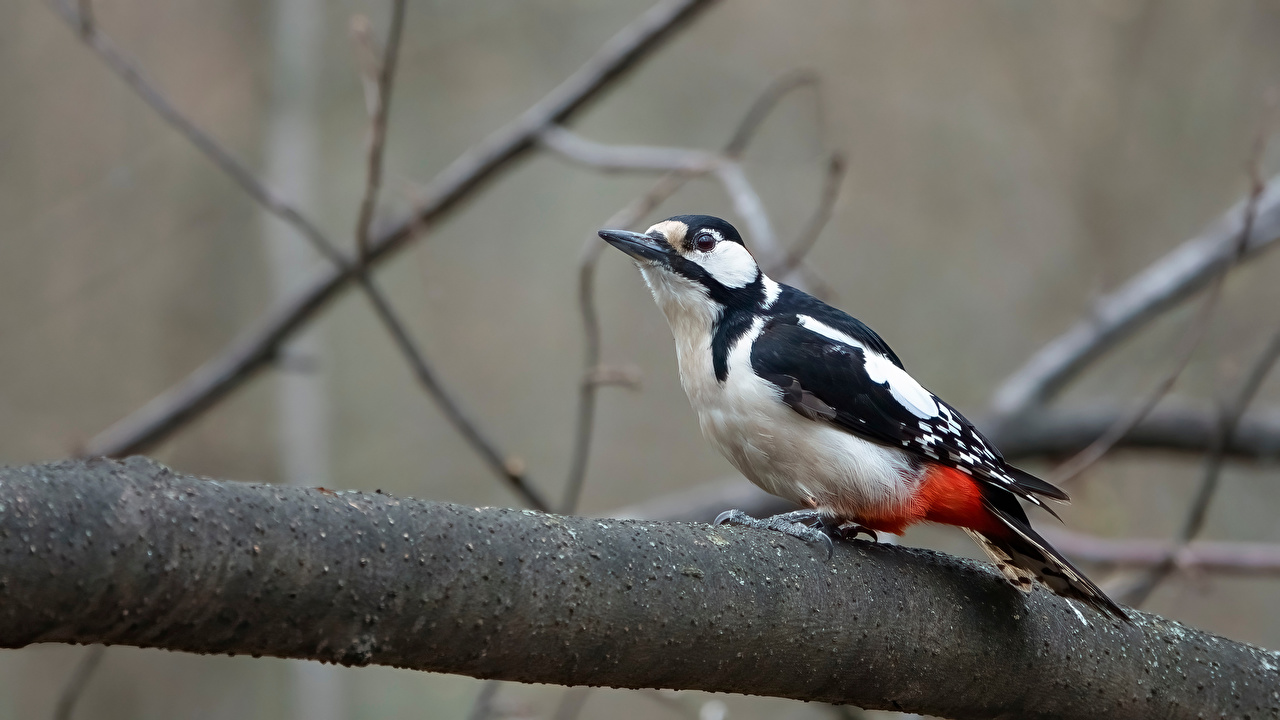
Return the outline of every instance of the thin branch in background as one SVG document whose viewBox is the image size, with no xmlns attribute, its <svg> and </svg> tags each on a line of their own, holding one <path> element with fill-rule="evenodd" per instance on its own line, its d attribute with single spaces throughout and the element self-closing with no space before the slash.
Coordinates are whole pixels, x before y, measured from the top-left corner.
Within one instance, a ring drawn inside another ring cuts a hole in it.
<svg viewBox="0 0 1280 720">
<path fill-rule="evenodd" d="M 378 64 L 376 77 L 364 83 L 372 97 L 368 99 L 370 121 L 368 135 L 368 143 L 365 191 L 360 206 L 356 228 L 356 244 L 361 262 L 365 262 L 369 256 L 370 240 L 379 191 L 381 186 L 383 161 L 391 95 L 401 40 L 407 0 L 393 0 L 391 17 L 385 49 Z M 353 21 L 352 29 L 357 38 L 363 37 L 366 47 L 373 46 L 368 19 L 358 15 Z"/>
<path fill-rule="evenodd" d="M 1280 577 L 1280 544 L 1221 541 L 1192 541 L 1182 545 L 1170 540 L 1135 538 L 1106 538 L 1068 531 L 1061 528 L 1045 528 L 1042 533 L 1056 548 L 1074 560 L 1119 568 L 1149 569 L 1161 566 L 1173 559 L 1173 569 L 1241 576 L 1263 576 Z"/>
<path fill-rule="evenodd" d="M 53 716 L 53 720 L 70 720 L 76 705 L 84 690 L 102 659 L 105 652 L 105 645 L 95 644 L 87 648 L 60 692 Z"/>
<path fill-rule="evenodd" d="M 529 507 L 543 511 L 550 511 L 550 505 L 530 484 L 525 474 L 523 463 L 514 457 L 504 455 L 463 410 L 458 402 L 444 386 L 415 343 L 404 324 L 394 312 L 386 297 L 374 283 L 367 272 L 361 272 L 357 279 L 381 320 L 408 361 L 420 385 L 430 393 L 446 417 L 476 451 L 494 473 L 507 482 Z"/>
<path fill-rule="evenodd" d="M 591 694 L 592 688 L 584 686 L 573 686 L 562 692 L 560 701 L 553 715 L 551 720 L 577 720 Z"/>
<path fill-rule="evenodd" d="M 793 91 L 805 87 L 814 87 L 819 110 L 818 117 L 819 121 L 818 136 L 821 142 L 823 134 L 823 96 L 821 92 L 821 79 L 817 73 L 808 69 L 799 69 L 786 74 L 776 79 L 759 95 L 745 114 L 722 151 L 723 155 L 735 159 L 741 156 L 764 121 L 783 98 Z"/>
<path fill-rule="evenodd" d="M 592 233 L 584 243 L 579 262 L 578 300 L 584 338 L 583 373 L 580 385 L 569 473 L 560 507 L 562 513 L 569 514 L 576 510 L 585 478 L 593 434 L 597 394 L 600 386 L 592 377 L 600 366 L 601 331 L 595 297 L 595 275 L 603 243 Z M 631 227 L 686 183 L 691 176 L 683 173 L 671 173 L 659 179 L 649 191 L 606 220 L 603 227 Z"/>
<path fill-rule="evenodd" d="M 88 37 L 92 32 L 95 26 L 95 20 L 92 5 L 92 0 L 78 0 L 77 7 L 77 12 L 78 28 L 82 37 Z"/>
<path fill-rule="evenodd" d="M 1240 235 L 1240 228 L 1250 202 L 1246 195 L 1200 235 L 1183 243 L 1151 264 L 1095 303 L 1086 315 L 1067 330 L 1045 344 L 1017 370 L 1009 375 L 994 392 L 988 418 L 994 423 L 1019 422 L 1021 418 L 1042 407 L 1103 354 L 1213 281 L 1223 266 L 1231 263 Z M 1268 183 L 1268 190 L 1256 202 L 1254 229 L 1242 261 L 1256 259 L 1265 251 L 1280 245 L 1280 177 L 1275 175 Z"/>
<path fill-rule="evenodd" d="M 218 167 L 258 204 L 296 229 L 324 256 L 341 267 L 346 264 L 346 258 L 320 229 L 291 204 L 258 180 L 252 172 L 220 143 L 189 119 L 168 100 L 134 63 L 118 50 L 113 41 L 94 24 L 92 16 L 85 13 L 88 2 L 83 0 L 77 12 L 60 0 L 54 0 L 50 6 L 71 27 L 77 31 L 85 44 L 97 54 L 104 64 L 119 77 L 168 124 L 182 135 Z"/>
<path fill-rule="evenodd" d="M 381 228 L 370 244 L 369 264 L 380 262 L 411 242 L 535 146 L 535 138 L 544 127 L 567 121 L 628 71 L 662 47 L 664 41 L 712 4 L 714 0 L 661 0 L 605 42 L 597 52 L 575 72 L 526 111 L 473 146 L 433 178 L 411 212 Z M 90 439 L 83 450 L 85 455 L 121 456 L 146 451 L 229 396 L 274 359 L 277 350 L 292 334 L 307 324 L 357 276 L 353 264 L 342 268 L 320 268 L 295 294 L 278 302 L 225 348 L 173 386 Z"/>
<path fill-rule="evenodd" d="M 373 48 L 375 44 L 369 33 L 367 20 L 353 19 L 353 33 L 376 65 L 376 78 L 365 85 L 371 88 L 367 104 L 370 114 L 366 183 L 361 202 L 356 232 L 359 254 L 357 280 L 379 317 L 408 362 L 418 382 L 432 397 L 448 419 L 497 476 L 505 480 L 528 506 L 547 512 L 551 507 L 525 478 L 523 463 L 502 453 L 467 414 L 441 381 L 386 296 L 377 285 L 368 266 L 370 233 L 380 189 L 389 105 L 403 28 L 406 5 L 405 0 L 394 0 L 385 49 L 379 58 Z"/>
<path fill-rule="evenodd" d="M 1210 504 L 1218 487 L 1225 456 L 1225 450 L 1245 413 L 1280 356 L 1280 330 L 1277 330 L 1251 367 L 1244 380 L 1236 397 L 1224 410 L 1217 441 L 1205 464 L 1203 475 L 1174 546 L 1159 565 L 1141 578 L 1129 589 L 1123 593 L 1124 602 L 1136 607 L 1146 601 L 1157 586 L 1167 578 L 1177 566 L 1179 554 L 1202 531 Z"/>
<path fill-rule="evenodd" d="M 560 126 L 551 126 L 541 132 L 538 139 L 543 146 L 563 158 L 605 173 L 636 172 L 680 172 L 692 174 L 704 174 L 713 170 L 724 161 L 719 154 L 702 150 L 653 146 L 612 145 L 590 140 Z"/>
<path fill-rule="evenodd" d="M 468 715 L 468 720 L 486 720 L 492 716 L 494 701 L 501 686 L 501 681 L 495 680 L 485 680 L 482 685 L 473 703 L 471 710 Z"/>
<path fill-rule="evenodd" d="M 1057 468 L 1049 480 L 1063 486 L 1073 480 L 1103 457 L 1144 419 L 1171 390 L 1206 335 L 1227 276 L 1243 257 L 1253 234 L 1258 203 L 1266 188 L 1266 183 L 1261 177 L 1259 169 L 1267 138 L 1265 128 L 1256 142 L 1251 165 L 1251 190 L 1241 228 L 1228 261 L 1220 267 L 1212 279 L 1210 288 L 1196 315 L 1184 333 L 1177 361 L 1145 399 L 1128 415 L 1120 419 L 1088 447 Z"/>
<path fill-rule="evenodd" d="M 785 276 L 800 266 L 803 259 L 812 248 L 831 219 L 846 171 L 846 165 L 843 155 L 837 152 L 830 155 L 823 188 L 818 205 L 799 235 L 788 248 L 785 256 L 774 271 L 780 276 Z"/>
<path fill-rule="evenodd" d="M 536 509 L 547 510 L 550 505 L 529 485 L 519 462 L 501 452 L 493 441 L 489 440 L 443 385 L 386 297 L 374 283 L 366 266 L 367 254 L 354 264 L 300 211 L 283 201 L 219 143 L 183 114 L 122 55 L 96 27 L 92 27 L 86 41 L 97 50 L 107 65 L 121 75 L 148 104 L 233 179 L 252 199 L 299 231 L 332 261 L 338 271 L 353 274 L 422 386 L 436 401 L 444 414 L 498 477 L 507 482 L 525 502 Z M 385 140 L 387 100 L 377 100 L 370 104 L 375 114 L 371 124 L 383 130 L 373 130 L 369 144 L 368 175 L 361 208 L 376 206 Z M 404 0 L 395 0 L 384 56 L 377 60 L 378 97 L 389 99 L 402 32 L 405 7 Z M 368 230 L 371 220 L 362 224 Z M 72 16 L 62 13 L 69 22 Z"/>
<path fill-rule="evenodd" d="M 1067 457 L 1084 449 L 1131 411 L 1099 404 L 1067 409 L 1045 409 L 1016 424 L 999 423 L 987 428 L 983 422 L 978 423 L 993 443 L 1010 459 Z M 1215 442 L 1221 414 L 1217 411 L 1173 405 L 1156 408 L 1118 443 L 1117 447 L 1201 454 L 1211 450 Z M 1271 406 L 1254 413 L 1242 420 L 1226 449 L 1227 454 L 1234 459 L 1245 461 L 1274 461 L 1280 458 L 1280 407 Z"/>
</svg>

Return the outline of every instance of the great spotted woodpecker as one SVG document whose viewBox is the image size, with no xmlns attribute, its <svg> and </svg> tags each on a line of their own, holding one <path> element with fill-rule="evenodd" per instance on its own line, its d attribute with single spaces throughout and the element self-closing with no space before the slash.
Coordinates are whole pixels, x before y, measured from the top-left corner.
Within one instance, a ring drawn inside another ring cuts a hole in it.
<svg viewBox="0 0 1280 720">
<path fill-rule="evenodd" d="M 598 235 L 633 259 L 670 325 L 676 344 L 681 383 L 699 417 L 702 434 L 740 471 L 760 488 L 799 504 L 804 510 L 759 520 L 734 509 L 716 521 L 776 530 L 811 542 L 830 541 L 828 533 L 846 537 L 852 531 L 899 533 L 919 521 L 960 526 L 978 543 L 1013 586 L 1028 592 L 1035 578 L 1060 595 L 1077 598 L 1126 620 L 1125 612 L 1032 529 L 1019 498 L 1053 513 L 1040 498 L 1068 501 L 1061 489 L 1009 464 L 964 416 L 911 378 L 891 348 L 864 323 L 796 289 L 765 276 L 734 227 L 719 217 L 683 214 L 653 225 L 644 234 L 605 228 Z"/>
</svg>

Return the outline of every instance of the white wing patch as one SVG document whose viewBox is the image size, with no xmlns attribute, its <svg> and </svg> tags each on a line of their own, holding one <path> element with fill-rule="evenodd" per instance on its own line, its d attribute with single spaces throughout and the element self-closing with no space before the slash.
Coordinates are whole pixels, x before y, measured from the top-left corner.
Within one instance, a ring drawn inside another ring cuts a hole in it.
<svg viewBox="0 0 1280 720">
<path fill-rule="evenodd" d="M 914 415 L 923 419 L 933 418 L 939 416 L 939 406 L 931 393 L 924 388 L 908 374 L 883 355 L 870 349 L 849 335 L 806 315 L 798 315 L 800 325 L 811 331 L 836 341 L 862 349 L 865 358 L 864 369 L 873 382 L 887 384 L 892 396 Z"/>
<path fill-rule="evenodd" d="M 727 288 L 734 289 L 743 287 L 754 281 L 760 272 L 755 260 L 744 246 L 736 242 L 728 242 L 720 241 L 711 252 L 693 252 L 685 257 L 704 268 L 712 277 Z M 713 230 L 704 230 L 706 232 L 718 234 Z"/>
<path fill-rule="evenodd" d="M 765 292 L 762 309 L 769 309 L 780 296 L 782 288 L 776 281 L 766 275 L 762 275 L 762 282 Z"/>
</svg>

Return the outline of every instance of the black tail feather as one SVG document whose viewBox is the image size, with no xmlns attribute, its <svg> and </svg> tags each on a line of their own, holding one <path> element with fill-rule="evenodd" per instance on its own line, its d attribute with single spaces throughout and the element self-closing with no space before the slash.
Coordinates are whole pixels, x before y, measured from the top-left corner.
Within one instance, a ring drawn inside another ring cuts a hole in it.
<svg viewBox="0 0 1280 720">
<path fill-rule="evenodd" d="M 1130 618 L 1125 611 L 1029 526 L 1025 519 L 1016 517 L 987 500 L 986 506 L 1011 532 L 1004 538 L 994 538 L 980 533 L 970 532 L 1009 580 L 1021 590 L 1029 591 L 1028 577 L 1033 577 L 1058 595 L 1081 600 L 1098 609 L 1128 622 Z"/>
<path fill-rule="evenodd" d="M 1070 500 L 1069 495 L 1056 486 L 1014 466 L 1006 464 L 1005 469 L 1013 478 L 1020 489 L 1045 497 L 1064 502 L 1069 504 Z"/>
</svg>

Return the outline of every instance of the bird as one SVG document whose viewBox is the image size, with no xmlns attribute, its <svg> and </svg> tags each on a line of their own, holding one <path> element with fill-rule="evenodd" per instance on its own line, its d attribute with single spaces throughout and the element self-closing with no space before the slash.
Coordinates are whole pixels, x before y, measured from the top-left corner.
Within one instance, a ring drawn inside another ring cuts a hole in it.
<svg viewBox="0 0 1280 720">
<path fill-rule="evenodd" d="M 1029 593 L 1036 580 L 1052 591 L 1128 621 L 1127 613 L 1033 529 L 1020 500 L 1056 514 L 1043 500 L 1070 502 L 1063 490 L 1006 462 L 1000 452 L 966 417 L 914 379 L 888 344 L 866 324 L 806 293 L 768 277 L 731 223 L 711 215 L 678 215 L 654 224 L 642 233 L 619 229 L 599 229 L 599 237 L 632 258 L 670 327 L 675 343 L 681 384 L 697 414 L 702 434 L 735 468 L 761 489 L 795 503 L 801 509 L 768 518 L 755 518 L 737 509 L 724 512 L 715 522 L 779 531 L 811 543 L 826 542 L 830 558 L 831 535 L 844 540 L 882 532 L 899 535 L 910 525 L 927 522 L 961 527 L 973 538 L 1012 586 Z"/>
</svg>

